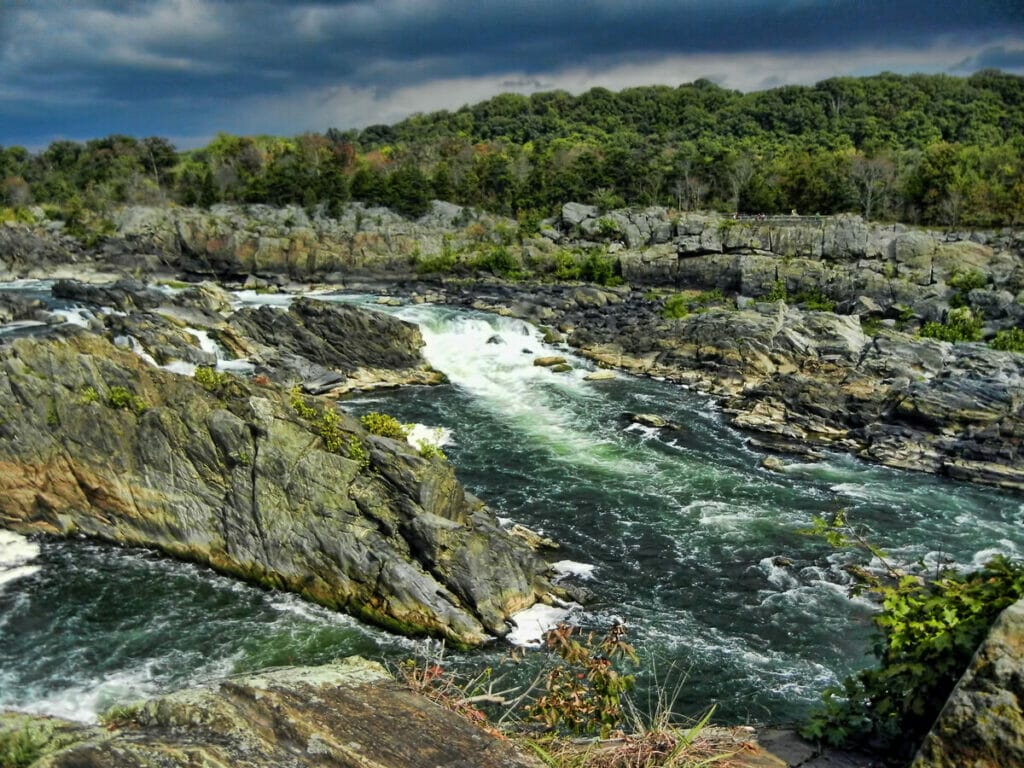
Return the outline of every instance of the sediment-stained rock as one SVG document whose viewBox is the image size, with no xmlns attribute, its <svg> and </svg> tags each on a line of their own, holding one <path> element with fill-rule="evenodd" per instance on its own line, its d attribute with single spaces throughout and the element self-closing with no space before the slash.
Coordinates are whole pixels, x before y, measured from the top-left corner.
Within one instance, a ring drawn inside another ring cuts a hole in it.
<svg viewBox="0 0 1024 768">
<path fill-rule="evenodd" d="M 398 685 L 379 664 L 355 657 L 317 667 L 292 667 L 227 679 L 205 687 L 188 689 L 137 704 L 105 728 L 83 726 L 56 719 L 10 713 L 0 714 L 0 739 L 19 737 L 23 746 L 35 746 L 36 759 L 25 768 L 80 768 L 87 765 L 110 768 L 185 768 L 198 765 L 240 768 L 310 768 L 329 765 L 344 768 L 536 768 L 537 761 L 518 752 L 508 740 L 499 740 L 429 700 Z"/>
<path fill-rule="evenodd" d="M 1024 765 L 1024 601 L 1020 601 L 1003 610 L 948 700 L 914 760 L 911 768 L 1000 768 L 1004 766 Z"/>
<path fill-rule="evenodd" d="M 21 339 L 0 349 L 0 524 L 21 533 L 80 534 L 116 543 L 150 547 L 273 587 L 286 589 L 401 632 L 436 634 L 461 645 L 474 645 L 506 632 L 506 618 L 547 594 L 542 564 L 525 546 L 502 531 L 492 513 L 467 497 L 446 461 L 423 458 L 406 444 L 367 434 L 356 419 L 337 411 L 331 401 L 304 400 L 274 387 L 229 380 L 208 391 L 194 379 L 158 369 L 96 335 L 83 331 L 41 339 Z"/>
</svg>

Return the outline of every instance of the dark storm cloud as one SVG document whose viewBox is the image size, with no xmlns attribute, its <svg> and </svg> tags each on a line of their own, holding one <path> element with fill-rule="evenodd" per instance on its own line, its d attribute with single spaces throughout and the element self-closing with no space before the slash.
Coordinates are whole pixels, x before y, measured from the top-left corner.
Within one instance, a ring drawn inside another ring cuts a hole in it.
<svg viewBox="0 0 1024 768">
<path fill-rule="evenodd" d="M 836 57 L 835 73 L 843 73 L 843 53 L 866 49 L 890 53 L 897 63 L 908 52 L 934 50 L 926 66 L 937 72 L 992 66 L 1023 72 L 1024 18 L 1017 0 L 888 1 L 874 0 L 714 0 L 551 1 L 409 0 L 290 2 L 271 0 L 26 1 L 0 2 L 0 113 L 10 117 L 0 125 L 0 142 L 40 143 L 57 134 L 88 135 L 111 131 L 194 134 L 215 129 L 256 104 L 273 111 L 275 95 L 294 110 L 298 93 L 310 93 L 307 103 L 313 110 L 354 91 L 382 102 L 405 89 L 405 96 L 387 107 L 393 112 L 409 101 L 409 89 L 462 78 L 493 78 L 493 92 L 504 86 L 526 91 L 559 84 L 558 73 L 583 69 L 596 77 L 617 67 L 641 68 L 670 57 L 716 57 L 715 66 L 757 55 L 764 70 L 733 88 L 794 81 L 793 69 L 773 71 L 772 62 L 784 57 Z M 299 115 L 272 115 L 269 124 L 302 127 Z M 955 58 L 942 60 L 943 48 L 955 51 Z M 353 123 L 372 117 L 365 114 L 352 116 Z"/>
</svg>

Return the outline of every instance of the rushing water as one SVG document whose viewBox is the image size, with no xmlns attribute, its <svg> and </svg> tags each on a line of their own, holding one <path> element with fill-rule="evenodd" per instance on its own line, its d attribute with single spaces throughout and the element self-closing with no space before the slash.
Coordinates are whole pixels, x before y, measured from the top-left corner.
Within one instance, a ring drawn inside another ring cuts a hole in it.
<svg viewBox="0 0 1024 768">
<path fill-rule="evenodd" d="M 421 304 L 392 311 L 422 325 L 428 360 L 451 378 L 447 386 L 398 390 L 348 401 L 352 411 L 386 410 L 401 419 L 451 429 L 446 451 L 468 489 L 487 500 L 501 517 L 528 525 L 563 543 L 559 558 L 592 565 L 593 602 L 574 613 L 574 620 L 595 628 L 623 619 L 643 660 L 642 682 L 681 687 L 676 707 L 690 714 L 716 702 L 718 720 L 788 721 L 802 716 L 824 686 L 868 662 L 871 606 L 847 597 L 846 555 L 798 533 L 816 516 L 843 509 L 900 563 L 978 565 L 996 552 L 1021 555 L 1024 499 L 999 491 L 876 467 L 839 454 L 819 463 L 790 464 L 782 474 L 759 468 L 761 454 L 746 447 L 743 435 L 727 426 L 711 399 L 666 383 L 624 376 L 612 381 L 584 381 L 585 365 L 575 358 L 572 373 L 558 374 L 532 364 L 535 355 L 558 353 L 540 342 L 536 330 L 518 321 Z M 317 663 L 352 653 L 396 659 L 417 653 L 423 644 L 395 637 L 289 596 L 257 589 L 191 565 L 172 562 L 147 553 L 82 542 L 29 542 L 9 535 L 11 578 L 3 582 L 5 551 L 0 539 L 0 705 L 86 719 L 106 706 L 223 674 L 287 663 Z M 654 412 L 683 428 L 661 433 L 626 423 L 623 412 Z M 508 650 L 503 646 L 448 658 L 465 670 L 493 664 Z M 539 652 L 528 652 L 527 664 L 539 662 Z"/>
</svg>

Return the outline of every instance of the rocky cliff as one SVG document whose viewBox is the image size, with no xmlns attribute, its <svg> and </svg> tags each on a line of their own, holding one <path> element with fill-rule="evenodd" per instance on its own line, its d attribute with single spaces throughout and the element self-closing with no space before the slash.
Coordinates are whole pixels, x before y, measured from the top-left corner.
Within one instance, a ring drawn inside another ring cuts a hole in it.
<svg viewBox="0 0 1024 768">
<path fill-rule="evenodd" d="M 21 339 L 0 349 L 0 524 L 21 533 L 84 535 L 121 544 L 150 547 L 273 587 L 286 589 L 401 632 L 438 634 L 460 645 L 474 645 L 507 631 L 506 619 L 548 593 L 541 562 L 523 545 L 500 529 L 492 512 L 465 494 L 446 461 L 422 457 L 406 444 L 368 434 L 357 421 L 330 403 L 225 376 L 203 381 L 161 370 L 90 332 L 78 330 L 43 339 Z"/>
<path fill-rule="evenodd" d="M 508 740 L 499 740 L 447 710 L 397 684 L 380 665 L 356 657 L 318 667 L 285 668 L 254 675 L 231 678 L 206 687 L 184 690 L 125 709 L 105 727 L 91 727 L 56 719 L 9 713 L 0 714 L 0 762 L 6 754 L 23 756 L 17 768 L 185 768 L 189 766 L 231 766 L 235 768 L 311 768 L 318 765 L 351 768 L 532 768 L 540 763 L 518 752 Z"/>
</svg>

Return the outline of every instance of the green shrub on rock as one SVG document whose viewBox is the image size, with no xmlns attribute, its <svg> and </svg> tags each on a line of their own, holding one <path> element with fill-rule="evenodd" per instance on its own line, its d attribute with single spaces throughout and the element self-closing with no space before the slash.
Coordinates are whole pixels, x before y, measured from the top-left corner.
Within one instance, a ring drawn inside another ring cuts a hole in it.
<svg viewBox="0 0 1024 768">
<path fill-rule="evenodd" d="M 948 281 L 949 286 L 957 290 L 949 302 L 955 307 L 963 307 L 969 305 L 968 297 L 971 290 L 984 288 L 988 281 L 987 276 L 978 270 L 955 271 Z"/>
<path fill-rule="evenodd" d="M 932 338 L 949 342 L 973 342 L 981 340 L 982 334 L 982 319 L 965 307 L 952 309 L 949 313 L 945 323 L 929 322 L 924 324 L 919 335 L 926 338 Z"/>
<path fill-rule="evenodd" d="M 406 440 L 408 434 L 405 428 L 393 417 L 387 414 L 376 412 L 372 412 L 362 416 L 360 420 L 365 429 L 372 434 L 397 440 Z"/>
<path fill-rule="evenodd" d="M 994 338 L 988 345 L 997 350 L 1014 352 L 1024 354 L 1024 328 L 1013 328 L 999 331 Z"/>
<path fill-rule="evenodd" d="M 137 415 L 140 415 L 147 410 L 148 406 L 142 398 L 132 393 L 126 388 L 122 386 L 112 386 L 108 392 L 107 403 L 111 408 L 130 410 Z"/>
<path fill-rule="evenodd" d="M 202 388 L 211 393 L 215 394 L 220 392 L 230 385 L 232 378 L 231 374 L 222 371 L 218 371 L 212 367 L 206 366 L 197 366 L 195 370 L 194 377 L 196 381 Z"/>
<path fill-rule="evenodd" d="M 596 253 L 590 253 L 580 266 L 579 279 L 586 281 L 607 286 L 619 284 L 622 280 L 615 273 L 615 267 L 611 260 Z"/>
<path fill-rule="evenodd" d="M 848 527 L 841 514 L 831 523 L 818 518 L 809 533 L 821 535 L 833 546 L 859 545 L 881 561 L 888 572 L 882 577 L 864 570 L 852 571 L 859 583 L 857 589 L 875 597 L 882 606 L 874 621 L 878 634 L 873 648 L 880 665 L 847 677 L 841 687 L 828 688 L 823 695 L 823 706 L 801 730 L 803 736 L 836 746 L 853 745 L 872 747 L 891 755 L 909 757 L 915 751 L 1000 612 L 1024 596 L 1024 565 L 998 556 L 981 569 L 969 574 L 947 569 L 929 577 L 905 574 L 890 566 L 882 553 Z"/>
</svg>

